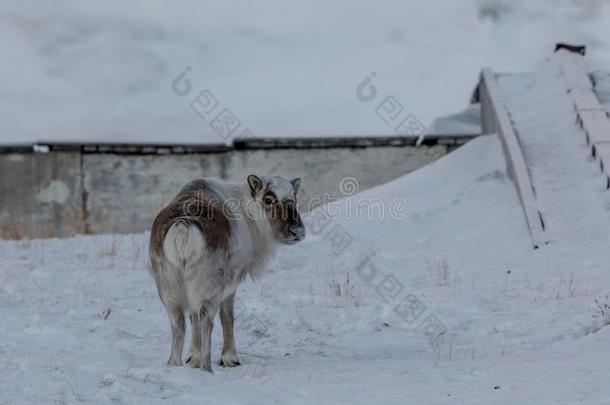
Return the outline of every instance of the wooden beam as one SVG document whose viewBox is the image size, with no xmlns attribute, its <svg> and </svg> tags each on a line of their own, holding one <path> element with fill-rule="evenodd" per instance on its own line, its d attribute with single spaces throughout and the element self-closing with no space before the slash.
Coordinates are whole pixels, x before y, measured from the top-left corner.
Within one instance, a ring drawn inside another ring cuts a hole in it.
<svg viewBox="0 0 610 405">
<path fill-rule="evenodd" d="M 590 153 L 598 162 L 600 168 L 606 179 L 606 188 L 610 188 L 610 121 L 607 114 L 594 91 L 593 82 L 588 74 L 584 58 L 581 54 L 571 52 L 564 50 L 559 50 L 556 55 L 559 59 L 561 75 L 572 100 L 577 117 L 576 121 L 584 133 L 586 141 L 590 148 Z"/>
<path fill-rule="evenodd" d="M 496 133 L 500 138 L 505 158 L 508 176 L 514 184 L 518 195 L 527 224 L 533 247 L 535 248 L 548 243 L 544 230 L 544 223 L 542 215 L 538 209 L 534 190 L 517 135 L 514 129 L 505 105 L 500 102 L 497 87 L 496 77 L 490 68 L 485 68 L 481 73 L 479 91 L 482 113 L 482 125 L 483 133 Z"/>
</svg>

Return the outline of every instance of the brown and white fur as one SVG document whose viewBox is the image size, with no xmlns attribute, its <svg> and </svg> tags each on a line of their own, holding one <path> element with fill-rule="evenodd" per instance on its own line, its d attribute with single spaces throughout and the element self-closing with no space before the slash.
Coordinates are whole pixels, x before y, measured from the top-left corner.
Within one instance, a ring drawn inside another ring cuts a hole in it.
<svg viewBox="0 0 610 405">
<path fill-rule="evenodd" d="M 262 176 L 250 175 L 245 183 L 235 183 L 209 179 L 201 179 L 190 182 L 182 190 L 157 216 L 152 226 L 150 242 L 150 270 L 155 280 L 159 295 L 169 317 L 172 334 L 171 353 L 167 364 L 171 366 L 181 366 L 186 325 L 185 314 L 189 315 L 192 328 L 192 349 L 186 364 L 192 367 L 212 372 L 211 357 L 211 334 L 215 315 L 220 309 L 220 317 L 223 329 L 223 346 L 220 364 L 226 367 L 233 367 L 240 364 L 236 349 L 233 329 L 235 292 L 240 282 L 248 275 L 256 277 L 273 253 L 278 243 L 293 244 L 305 239 L 305 228 L 296 207 L 296 197 L 300 184 L 300 179 L 289 180 L 280 176 Z"/>
</svg>

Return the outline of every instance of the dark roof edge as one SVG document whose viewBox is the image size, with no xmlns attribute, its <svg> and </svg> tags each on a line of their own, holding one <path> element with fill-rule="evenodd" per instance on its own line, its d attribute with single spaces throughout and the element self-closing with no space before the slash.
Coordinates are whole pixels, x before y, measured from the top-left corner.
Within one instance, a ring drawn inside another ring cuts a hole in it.
<svg viewBox="0 0 610 405">
<path fill-rule="evenodd" d="M 238 138 L 234 140 L 232 145 L 220 144 L 119 144 L 95 143 L 66 143 L 40 142 L 36 144 L 6 145 L 0 145 L 0 153 L 68 152 L 125 154 L 146 155 L 185 154 L 220 153 L 235 150 L 305 149 L 342 148 L 391 147 L 416 146 L 418 136 L 371 136 L 369 137 L 306 137 L 284 138 Z M 427 135 L 420 144 L 429 146 L 434 145 L 461 145 L 478 136 L 474 134 L 461 134 L 457 135 Z"/>
</svg>

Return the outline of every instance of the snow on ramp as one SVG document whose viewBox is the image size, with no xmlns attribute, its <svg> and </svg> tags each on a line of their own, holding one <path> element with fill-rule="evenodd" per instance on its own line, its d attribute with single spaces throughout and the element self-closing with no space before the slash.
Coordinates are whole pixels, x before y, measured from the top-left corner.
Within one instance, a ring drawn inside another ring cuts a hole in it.
<svg viewBox="0 0 610 405">
<path fill-rule="evenodd" d="M 72 239 L 0 242 L 2 284 L 0 288 L 0 402 L 20 403 L 53 402 L 137 403 L 146 402 L 281 404 L 334 403 L 512 403 L 528 401 L 547 403 L 599 402 L 609 390 L 598 382 L 608 380 L 610 372 L 598 358 L 608 358 L 607 332 L 593 316 L 591 301 L 607 288 L 608 238 L 592 240 L 587 233 L 570 235 L 536 251 L 532 251 L 516 193 L 505 172 L 499 140 L 493 135 L 480 137 L 434 163 L 404 177 L 334 204 L 336 216 L 323 226 L 310 217 L 308 239 L 302 244 L 281 249 L 264 279 L 243 284 L 238 293 L 237 343 L 243 366 L 231 370 L 216 366 L 214 375 L 187 368 L 165 368 L 171 338 L 167 320 L 145 267 L 146 235 L 77 237 Z M 364 198 L 377 198 L 386 205 L 399 198 L 408 201 L 406 218 L 359 218 L 347 215 L 346 207 Z M 396 307 L 410 294 L 423 305 L 423 312 L 416 320 L 397 314 Z M 432 315 L 447 329 L 432 345 L 419 324 Z M 222 330 L 217 322 L 213 339 L 213 360 L 219 359 Z M 333 234 L 338 228 L 351 237 L 351 243 L 337 247 Z"/>
<path fill-rule="evenodd" d="M 599 71 L 594 71 L 591 75 L 593 82 L 595 86 L 594 90 L 600 102 L 603 106 L 607 113 L 610 114 L 610 72 Z"/>
</svg>

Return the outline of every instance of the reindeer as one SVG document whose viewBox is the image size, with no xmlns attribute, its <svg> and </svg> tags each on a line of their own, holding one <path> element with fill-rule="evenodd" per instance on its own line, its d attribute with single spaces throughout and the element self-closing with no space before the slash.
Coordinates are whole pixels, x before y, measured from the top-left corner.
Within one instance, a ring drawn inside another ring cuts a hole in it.
<svg viewBox="0 0 610 405">
<path fill-rule="evenodd" d="M 233 367 L 240 365 L 235 345 L 234 330 L 234 300 L 237 287 L 246 276 L 257 278 L 278 244 L 295 244 L 305 238 L 305 228 L 297 210 L 296 197 L 302 179 L 289 180 L 281 176 L 263 176 L 249 175 L 246 183 L 236 183 L 210 179 L 199 179 L 188 183 L 172 201 L 155 218 L 150 235 L 150 271 L 155 281 L 159 296 L 168 314 L 172 333 L 171 352 L 167 366 L 181 366 L 185 332 L 185 314 L 189 314 L 192 332 L 192 347 L 186 362 L 188 366 L 212 372 L 211 355 L 211 335 L 215 316 L 219 309 L 223 333 L 223 345 L 220 366 Z"/>
</svg>

